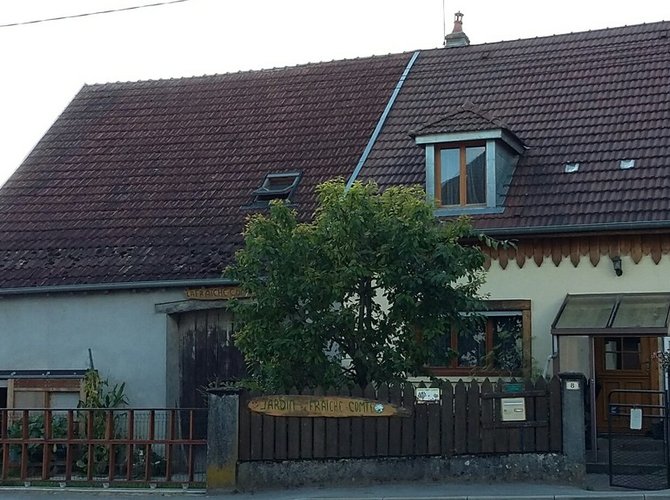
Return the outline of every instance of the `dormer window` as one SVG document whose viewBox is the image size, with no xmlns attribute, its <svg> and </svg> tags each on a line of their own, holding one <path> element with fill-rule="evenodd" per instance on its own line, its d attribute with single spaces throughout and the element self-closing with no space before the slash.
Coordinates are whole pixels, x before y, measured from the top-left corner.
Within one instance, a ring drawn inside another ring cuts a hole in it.
<svg viewBox="0 0 670 500">
<path fill-rule="evenodd" d="M 459 206 L 486 205 L 486 143 L 476 144 L 447 145 L 443 147 L 438 147 L 435 159 L 435 198 L 439 206 Z"/>
<path fill-rule="evenodd" d="M 426 163 L 426 193 L 436 203 L 436 215 L 452 215 L 502 212 L 505 198 L 513 172 L 524 149 L 523 143 L 502 123 L 485 115 L 471 105 L 464 105 L 449 115 L 427 125 L 412 134 L 417 144 L 425 147 Z"/>
<path fill-rule="evenodd" d="M 291 172 L 289 173 L 271 173 L 267 174 L 260 188 L 253 192 L 255 196 L 254 203 L 266 203 L 274 199 L 285 200 L 289 200 L 297 187 L 301 176 L 299 172 Z"/>
</svg>

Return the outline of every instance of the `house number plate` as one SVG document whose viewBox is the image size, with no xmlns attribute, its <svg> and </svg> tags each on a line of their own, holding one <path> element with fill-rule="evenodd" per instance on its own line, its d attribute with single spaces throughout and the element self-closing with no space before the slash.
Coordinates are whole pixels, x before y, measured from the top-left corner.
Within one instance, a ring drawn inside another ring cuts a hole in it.
<svg viewBox="0 0 670 500">
<path fill-rule="evenodd" d="M 567 381 L 566 384 L 566 389 L 569 390 L 579 390 L 580 386 L 578 381 Z"/>
</svg>

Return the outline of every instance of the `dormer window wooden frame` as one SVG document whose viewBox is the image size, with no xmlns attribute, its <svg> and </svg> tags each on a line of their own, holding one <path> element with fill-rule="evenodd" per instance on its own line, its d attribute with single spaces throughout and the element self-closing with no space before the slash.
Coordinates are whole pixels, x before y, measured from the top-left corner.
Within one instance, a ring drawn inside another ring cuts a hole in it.
<svg viewBox="0 0 670 500">
<path fill-rule="evenodd" d="M 486 142 L 471 142 L 470 143 L 440 144 L 435 149 L 435 181 L 434 198 L 437 206 L 458 206 L 462 207 L 481 206 L 486 206 L 486 192 L 487 182 L 485 158 L 486 152 Z M 480 169 L 482 156 L 484 156 L 484 169 Z"/>
<path fill-rule="evenodd" d="M 426 192 L 429 200 L 436 203 L 436 215 L 443 216 L 471 214 L 502 213 L 505 198 L 513 172 L 520 156 L 525 150 L 524 145 L 512 134 L 503 128 L 477 132 L 447 133 L 420 135 L 415 137 L 416 144 L 425 147 L 426 183 Z M 485 147 L 485 200 L 474 203 L 468 202 L 467 191 L 467 147 Z M 461 153 L 458 203 L 445 203 L 442 196 L 441 162 L 440 153 L 448 149 L 458 149 Z"/>
</svg>

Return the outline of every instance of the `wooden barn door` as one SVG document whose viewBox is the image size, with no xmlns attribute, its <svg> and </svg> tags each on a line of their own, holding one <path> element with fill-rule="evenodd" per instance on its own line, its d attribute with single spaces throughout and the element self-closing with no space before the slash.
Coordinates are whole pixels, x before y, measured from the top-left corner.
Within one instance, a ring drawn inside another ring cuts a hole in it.
<svg viewBox="0 0 670 500">
<path fill-rule="evenodd" d="M 241 353 L 233 344 L 234 325 L 232 313 L 225 309 L 212 309 L 181 313 L 178 318 L 179 354 L 180 407 L 185 408 L 196 408 L 205 406 L 204 388 L 212 381 L 236 380 L 245 375 L 245 366 Z"/>
</svg>

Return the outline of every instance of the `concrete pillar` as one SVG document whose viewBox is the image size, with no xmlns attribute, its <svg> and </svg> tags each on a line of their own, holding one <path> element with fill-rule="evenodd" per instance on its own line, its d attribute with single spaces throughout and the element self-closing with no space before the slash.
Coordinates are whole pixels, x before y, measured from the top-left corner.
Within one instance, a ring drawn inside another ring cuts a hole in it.
<svg viewBox="0 0 670 500">
<path fill-rule="evenodd" d="M 218 389 L 208 392 L 208 424 L 207 447 L 207 492 L 228 491 L 235 489 L 237 480 L 238 444 L 239 397 L 239 389 Z"/>
<path fill-rule="evenodd" d="M 562 393 L 562 428 L 563 454 L 572 462 L 581 464 L 585 464 L 585 418 L 584 397 L 586 386 L 586 377 L 581 373 L 560 373 L 559 376 L 561 381 Z"/>
</svg>

